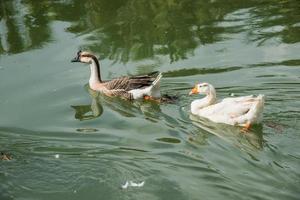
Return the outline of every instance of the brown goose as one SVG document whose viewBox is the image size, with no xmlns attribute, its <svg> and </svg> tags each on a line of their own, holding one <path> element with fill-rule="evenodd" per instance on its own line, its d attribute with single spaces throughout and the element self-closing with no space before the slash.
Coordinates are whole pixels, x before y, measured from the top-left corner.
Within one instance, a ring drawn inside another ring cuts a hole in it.
<svg viewBox="0 0 300 200">
<path fill-rule="evenodd" d="M 143 98 L 147 99 L 152 98 L 160 98 L 160 84 L 159 84 L 162 74 L 158 72 L 153 72 L 149 74 L 145 75 L 137 76 L 125 76 L 117 78 L 107 81 L 102 81 L 100 73 L 100 65 L 98 60 L 92 53 L 82 51 L 78 51 L 77 56 L 70 62 L 78 62 L 90 64 L 90 74 L 89 85 L 91 89 L 98 91 L 106 95 L 111 96 L 120 96 L 124 98 L 132 100 L 133 99 L 139 99 Z"/>
</svg>

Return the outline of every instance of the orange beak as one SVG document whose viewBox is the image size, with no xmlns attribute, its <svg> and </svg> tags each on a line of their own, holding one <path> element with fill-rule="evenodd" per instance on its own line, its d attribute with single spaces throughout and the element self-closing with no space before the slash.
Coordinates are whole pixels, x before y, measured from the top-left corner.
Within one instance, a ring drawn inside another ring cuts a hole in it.
<svg viewBox="0 0 300 200">
<path fill-rule="evenodd" d="M 196 94 L 200 93 L 199 92 L 198 89 L 199 88 L 195 86 L 190 92 L 189 95 Z"/>
</svg>

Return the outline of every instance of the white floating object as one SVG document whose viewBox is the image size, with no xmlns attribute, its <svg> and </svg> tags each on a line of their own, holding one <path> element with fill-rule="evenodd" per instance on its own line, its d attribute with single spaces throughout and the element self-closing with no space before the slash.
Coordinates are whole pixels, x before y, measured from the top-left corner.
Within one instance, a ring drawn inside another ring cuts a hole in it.
<svg viewBox="0 0 300 200">
<path fill-rule="evenodd" d="M 126 189 L 128 187 L 129 183 L 127 180 L 126 183 L 123 185 L 121 185 L 122 189 Z"/>
<path fill-rule="evenodd" d="M 145 182 L 146 181 L 139 182 L 141 183 L 130 181 L 125 181 L 127 182 L 123 185 L 121 185 L 122 189 L 127 189 L 129 187 L 140 187 L 144 186 Z"/>
<path fill-rule="evenodd" d="M 60 156 L 59 154 L 55 154 L 54 156 L 57 160 Z"/>
<path fill-rule="evenodd" d="M 142 187 L 143 186 L 145 182 L 143 181 L 139 183 L 136 183 L 132 181 L 129 182 L 130 186 L 135 187 Z"/>
</svg>

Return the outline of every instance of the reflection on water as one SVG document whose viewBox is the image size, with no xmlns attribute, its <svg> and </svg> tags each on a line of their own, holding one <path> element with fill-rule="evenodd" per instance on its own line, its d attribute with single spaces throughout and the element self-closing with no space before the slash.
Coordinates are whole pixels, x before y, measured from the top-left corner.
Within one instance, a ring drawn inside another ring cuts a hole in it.
<svg viewBox="0 0 300 200">
<path fill-rule="evenodd" d="M 204 118 L 201 118 L 192 114 L 190 114 L 190 118 L 195 126 L 199 127 L 201 131 L 205 131 L 209 134 L 211 134 L 215 135 L 225 141 L 239 148 L 248 152 L 250 151 L 250 152 L 254 150 L 261 150 L 263 147 L 263 137 L 262 126 L 257 126 L 252 128 L 248 131 L 242 131 L 241 127 L 237 127 L 224 124 L 220 124 L 212 122 Z M 191 140 L 197 140 L 198 135 L 197 135 Z"/>
<path fill-rule="evenodd" d="M 127 62 L 131 60 L 153 59 L 159 55 L 167 55 L 171 62 L 184 59 L 193 54 L 194 50 L 200 45 L 210 44 L 227 39 L 226 35 L 241 32 L 246 32 L 250 40 L 260 46 L 270 40 L 274 41 L 279 40 L 284 43 L 292 43 L 299 42 L 300 27 L 299 4 L 297 0 L 281 1 L 277 4 L 277 0 L 267 0 L 263 2 L 256 0 L 243 1 L 235 0 L 225 5 L 222 0 L 208 1 L 204 0 L 198 1 L 184 0 L 179 3 L 171 1 L 156 1 L 137 0 L 131 1 L 127 0 L 121 1 L 93 0 L 85 1 L 74 0 L 62 1 L 42 1 L 28 0 L 24 1 L 16 0 L 5 0 L 0 2 L 0 32 L 1 36 L 0 53 L 16 53 L 39 47 L 52 40 L 51 31 L 51 21 L 56 20 L 72 22 L 72 25 L 66 29 L 75 34 L 89 33 L 87 39 L 88 43 L 85 47 L 100 54 L 102 58 L 108 58 L 115 61 Z M 264 6 L 268 3 L 273 6 Z"/>
<path fill-rule="evenodd" d="M 94 100 L 91 105 L 78 105 L 70 106 L 75 109 L 75 118 L 81 120 L 87 120 L 99 117 L 103 112 L 103 108 L 101 104 L 95 101 L 95 102 L 93 105 Z"/>
<path fill-rule="evenodd" d="M 108 108 L 116 112 L 125 117 L 136 117 L 137 114 L 143 114 L 145 117 L 147 119 L 155 122 L 160 116 L 161 111 L 160 106 L 158 102 L 146 101 L 141 100 L 139 101 L 130 101 L 123 99 L 119 97 L 112 97 L 106 96 L 96 91 L 89 88 L 88 84 L 86 83 L 85 88 L 88 92 L 91 99 L 91 105 L 74 105 L 70 106 L 75 110 L 75 118 L 81 120 L 88 120 L 100 117 L 104 111 L 103 106 Z"/>
<path fill-rule="evenodd" d="M 95 118 L 100 117 L 103 112 L 103 108 L 100 101 L 99 102 L 99 97 L 100 93 L 90 89 L 88 85 L 88 84 L 84 87 L 87 89 L 91 99 L 91 104 L 89 105 L 72 105 L 71 107 L 75 109 L 75 118 L 81 120 L 87 120 Z"/>
<path fill-rule="evenodd" d="M 0 53 L 17 53 L 35 48 L 39 48 L 46 42 L 51 41 L 51 31 L 50 27 L 51 18 L 49 10 L 50 10 L 50 4 L 40 1 L 36 1 L 4 0 L 0 2 L 0 33 L 1 37 L 0 48 Z"/>
<path fill-rule="evenodd" d="M 298 1 L 280 1 L 272 0 L 268 2 L 273 3 L 269 6 L 261 5 L 251 9 L 249 23 L 251 24 L 248 31 L 249 37 L 251 41 L 257 42 L 258 45 L 262 45 L 269 42 L 272 42 L 277 44 L 282 43 L 295 43 L 300 42 L 300 40 L 298 36 L 300 32 L 300 26 L 299 21 L 300 17 L 299 15 L 300 7 Z"/>
</svg>

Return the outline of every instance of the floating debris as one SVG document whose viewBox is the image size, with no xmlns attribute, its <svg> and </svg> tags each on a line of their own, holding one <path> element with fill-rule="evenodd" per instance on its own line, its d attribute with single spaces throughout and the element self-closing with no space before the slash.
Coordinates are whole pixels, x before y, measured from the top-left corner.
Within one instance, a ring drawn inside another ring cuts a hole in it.
<svg viewBox="0 0 300 200">
<path fill-rule="evenodd" d="M 2 152 L 1 151 L 0 160 L 12 160 L 12 156 L 4 153 Z"/>
<path fill-rule="evenodd" d="M 145 183 L 145 181 L 143 181 L 139 183 L 138 183 L 131 181 L 125 181 L 127 182 L 123 185 L 121 185 L 122 189 L 127 189 L 129 187 L 143 187 Z"/>
</svg>

